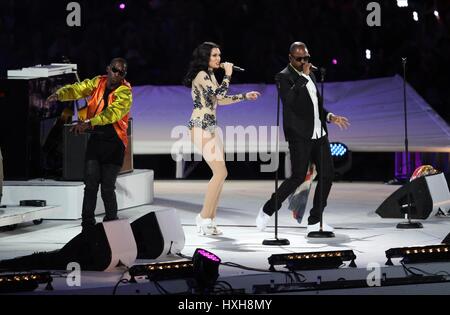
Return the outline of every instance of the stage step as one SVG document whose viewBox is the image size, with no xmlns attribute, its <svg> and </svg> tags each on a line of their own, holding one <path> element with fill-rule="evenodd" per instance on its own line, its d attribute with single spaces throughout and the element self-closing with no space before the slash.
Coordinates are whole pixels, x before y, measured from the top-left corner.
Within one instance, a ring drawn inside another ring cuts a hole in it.
<svg viewBox="0 0 450 315">
<path fill-rule="evenodd" d="M 44 219 L 79 220 L 81 216 L 84 188 L 83 182 L 75 182 L 59 181 L 44 179 L 36 179 L 27 181 L 8 181 L 4 182 L 4 187 L 2 203 L 6 205 L 19 205 L 20 200 L 46 200 L 48 205 L 60 206 L 61 210 L 49 213 L 42 217 Z M 154 195 L 154 174 L 153 170 L 134 170 L 133 172 L 125 174 L 119 176 L 116 183 L 116 192 L 119 211 L 125 209 L 153 203 Z M 99 190 L 95 215 L 104 214 L 104 207 Z"/>
<path fill-rule="evenodd" d="M 34 207 L 27 207 L 11 206 L 0 209 L 0 227 L 4 227 L 7 226 L 11 227 L 11 230 L 15 228 L 15 225 L 23 223 L 32 222 L 37 225 L 42 224 L 42 219 L 49 216 L 56 215 L 62 211 L 62 208 L 58 206 Z"/>
</svg>

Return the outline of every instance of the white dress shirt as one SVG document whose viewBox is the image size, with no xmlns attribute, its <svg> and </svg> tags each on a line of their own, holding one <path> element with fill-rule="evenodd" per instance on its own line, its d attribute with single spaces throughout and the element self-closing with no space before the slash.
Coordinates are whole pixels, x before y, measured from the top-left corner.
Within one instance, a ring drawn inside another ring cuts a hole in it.
<svg viewBox="0 0 450 315">
<path fill-rule="evenodd" d="M 302 76 L 308 80 L 306 87 L 312 100 L 314 113 L 314 127 L 313 132 L 312 139 L 318 139 L 326 135 L 328 135 L 322 126 L 320 119 L 319 110 L 319 101 L 317 95 L 317 89 L 315 85 L 310 76 L 305 74 L 301 72 L 296 69 L 291 65 L 292 68 L 301 76 Z M 332 114 L 331 113 L 327 115 L 327 120 L 330 120 L 329 119 Z"/>
</svg>

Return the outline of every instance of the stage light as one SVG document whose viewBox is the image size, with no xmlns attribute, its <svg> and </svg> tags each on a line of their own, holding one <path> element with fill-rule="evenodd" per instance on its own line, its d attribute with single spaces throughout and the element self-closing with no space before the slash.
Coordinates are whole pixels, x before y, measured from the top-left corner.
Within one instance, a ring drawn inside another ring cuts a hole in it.
<svg viewBox="0 0 450 315">
<path fill-rule="evenodd" d="M 332 58 L 332 63 L 333 65 L 337 65 L 338 64 L 338 60 L 334 58 L 333 60 Z"/>
<path fill-rule="evenodd" d="M 366 50 L 366 59 L 370 60 L 371 58 L 371 50 L 367 49 Z"/>
<path fill-rule="evenodd" d="M 439 12 L 436 10 L 434 10 L 434 14 L 437 19 L 441 18 L 440 17 Z"/>
<path fill-rule="evenodd" d="M 392 248 L 386 251 L 386 256 L 387 260 L 386 265 L 393 265 L 392 258 L 402 258 L 402 262 L 406 264 L 411 263 L 424 263 L 429 262 L 450 261 L 450 245 L 446 244 L 442 244 L 440 245 L 436 245 L 416 247 Z"/>
<path fill-rule="evenodd" d="M 347 154 L 349 153 L 348 147 L 344 144 L 343 143 L 331 142 L 330 145 L 331 153 L 333 157 L 343 157 Z"/>
<path fill-rule="evenodd" d="M 397 6 L 400 7 L 408 7 L 408 0 L 397 0 Z"/>
<path fill-rule="evenodd" d="M 195 252 L 192 259 L 193 261 L 195 278 L 200 288 L 208 288 L 214 285 L 217 280 L 219 276 L 219 268 L 221 261 L 219 257 L 212 253 L 203 249 L 198 248 Z"/>
<path fill-rule="evenodd" d="M 46 289 L 51 290 L 51 283 L 53 280 L 49 272 L 44 272 L 42 273 L 26 273 L 4 274 L 0 275 L 0 294 L 10 293 L 27 292 L 34 291 L 41 284 L 46 283 L 47 285 Z"/>
<path fill-rule="evenodd" d="M 331 269 L 338 268 L 342 265 L 344 261 L 352 261 L 349 265 L 351 267 L 356 267 L 355 260 L 356 256 L 352 250 L 347 250 L 343 251 L 312 252 L 284 254 L 276 254 L 269 257 L 268 259 L 270 266 L 270 270 L 275 271 L 274 265 L 285 265 L 286 268 L 290 270 L 303 270 L 326 269 Z"/>
<path fill-rule="evenodd" d="M 125 3 L 120 3 L 119 6 L 120 9 L 123 10 L 127 7 L 126 6 Z"/>
<path fill-rule="evenodd" d="M 169 280 L 185 278 L 194 278 L 193 267 L 193 261 L 178 261 L 176 262 L 168 262 L 137 265 L 132 266 L 129 270 L 129 273 L 132 279 L 131 282 L 135 282 L 135 277 L 142 276 L 147 276 L 149 280 L 154 281 Z"/>
<path fill-rule="evenodd" d="M 413 17 L 414 21 L 418 22 L 419 21 L 419 17 L 417 12 L 415 10 L 413 13 Z"/>
</svg>

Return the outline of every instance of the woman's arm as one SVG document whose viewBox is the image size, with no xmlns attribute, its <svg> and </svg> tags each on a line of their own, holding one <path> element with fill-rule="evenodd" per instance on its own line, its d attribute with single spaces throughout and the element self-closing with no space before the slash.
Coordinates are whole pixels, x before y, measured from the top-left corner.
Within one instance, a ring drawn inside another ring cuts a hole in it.
<svg viewBox="0 0 450 315">
<path fill-rule="evenodd" d="M 254 101 L 258 99 L 259 98 L 261 94 L 260 93 L 255 91 L 251 91 L 251 92 L 244 93 L 236 95 L 228 96 L 221 100 L 219 100 L 219 105 L 228 105 L 232 104 L 246 100 Z"/>
<path fill-rule="evenodd" d="M 224 99 L 227 95 L 229 87 L 231 77 L 226 75 L 225 75 L 221 84 L 217 88 L 214 84 L 210 76 L 204 71 L 200 71 L 194 81 L 194 85 L 200 85 L 204 92 L 205 97 L 215 97 L 219 100 Z"/>
</svg>

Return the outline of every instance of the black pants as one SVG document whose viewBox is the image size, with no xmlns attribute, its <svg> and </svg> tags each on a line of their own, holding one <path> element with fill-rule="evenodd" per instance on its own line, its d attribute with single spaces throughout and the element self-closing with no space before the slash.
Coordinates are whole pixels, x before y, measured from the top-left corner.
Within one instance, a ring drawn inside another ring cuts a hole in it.
<svg viewBox="0 0 450 315">
<path fill-rule="evenodd" d="M 106 214 L 103 221 L 109 221 L 117 219 L 117 209 L 118 211 L 115 189 L 116 180 L 121 168 L 120 166 L 113 164 L 102 164 L 97 160 L 87 160 L 85 166 L 85 173 L 84 180 L 85 186 L 82 213 L 82 224 L 83 228 L 95 225 L 95 212 L 97 200 L 97 195 L 99 186 L 101 183 L 101 195 L 104 205 Z"/>
<path fill-rule="evenodd" d="M 315 192 L 313 206 L 310 212 L 310 216 L 308 219 L 308 224 L 315 224 L 319 222 L 324 209 L 327 204 L 327 199 L 331 188 L 334 175 L 334 171 L 329 142 L 327 136 L 317 140 L 297 139 L 294 141 L 289 141 L 289 148 L 292 167 L 292 176 L 283 182 L 278 189 L 278 201 L 275 205 L 275 192 L 271 198 L 264 206 L 263 211 L 267 214 L 271 216 L 281 208 L 282 204 L 305 180 L 310 161 L 316 165 L 318 182 Z M 321 159 L 321 150 L 324 156 Z"/>
</svg>

